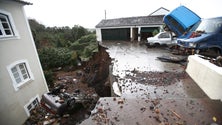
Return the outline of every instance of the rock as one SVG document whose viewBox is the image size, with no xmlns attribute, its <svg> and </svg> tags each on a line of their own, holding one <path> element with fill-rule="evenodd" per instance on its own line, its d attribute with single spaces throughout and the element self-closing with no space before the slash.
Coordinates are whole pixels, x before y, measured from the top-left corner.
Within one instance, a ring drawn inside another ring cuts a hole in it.
<svg viewBox="0 0 222 125">
<path fill-rule="evenodd" d="M 154 110 L 154 106 L 152 104 L 150 107 L 150 110 Z"/>
</svg>

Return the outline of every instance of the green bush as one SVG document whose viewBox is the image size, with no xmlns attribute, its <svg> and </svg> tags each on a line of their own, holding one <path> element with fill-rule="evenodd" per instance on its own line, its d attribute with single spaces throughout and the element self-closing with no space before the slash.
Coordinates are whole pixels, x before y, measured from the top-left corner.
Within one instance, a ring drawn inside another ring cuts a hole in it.
<svg viewBox="0 0 222 125">
<path fill-rule="evenodd" d="M 67 65 L 69 65 L 71 63 L 72 51 L 68 50 L 70 49 L 64 48 L 44 48 L 39 51 L 39 55 L 43 69 L 48 69 L 52 68 L 61 67 Z"/>
<path fill-rule="evenodd" d="M 96 42 L 96 35 L 94 34 L 90 34 L 85 36 L 84 36 L 77 40 L 80 44 L 83 43 L 92 43 Z"/>
<path fill-rule="evenodd" d="M 71 64 L 75 66 L 76 66 L 78 62 L 77 63 L 77 59 L 78 55 L 76 51 L 73 51 L 71 55 Z"/>
<path fill-rule="evenodd" d="M 54 87 L 54 75 L 52 71 L 50 70 L 45 70 L 44 73 L 47 83 L 49 87 Z"/>
<path fill-rule="evenodd" d="M 87 58 L 87 59 L 91 57 L 93 53 L 93 52 L 97 52 L 98 50 L 98 45 L 96 39 L 96 35 L 94 34 L 89 34 L 91 35 L 87 35 L 82 37 L 78 40 L 73 43 L 70 47 L 71 50 L 73 50 L 77 51 L 77 54 L 82 58 Z"/>
</svg>

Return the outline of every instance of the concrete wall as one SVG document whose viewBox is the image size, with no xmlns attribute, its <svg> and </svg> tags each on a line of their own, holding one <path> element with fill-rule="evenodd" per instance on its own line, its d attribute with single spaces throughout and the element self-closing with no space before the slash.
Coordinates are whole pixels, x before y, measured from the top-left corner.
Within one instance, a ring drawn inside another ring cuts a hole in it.
<svg viewBox="0 0 222 125">
<path fill-rule="evenodd" d="M 211 99 L 218 99 L 222 100 L 222 91 L 221 93 L 222 85 L 222 67 L 219 67 L 209 62 L 209 60 L 201 59 L 203 58 L 198 57 L 198 55 L 193 55 L 188 57 L 188 61 L 189 61 L 186 71 L 199 86 Z"/>
<path fill-rule="evenodd" d="M 100 28 L 96 28 L 96 33 L 97 41 L 101 42 L 102 41 L 102 37 L 101 30 Z"/>
<path fill-rule="evenodd" d="M 25 110 L 24 106 L 28 103 L 35 97 L 41 97 L 42 94 L 48 91 L 47 85 L 45 80 L 41 66 L 39 60 L 35 46 L 31 33 L 27 19 L 24 13 L 23 4 L 11 1 L 0 1 L 0 12 L 6 12 L 10 13 L 14 23 L 14 29 L 17 33 L 17 35 L 9 38 L 1 38 L 0 41 L 0 81 L 0 115 L 1 113 L 0 120 L 0 125 L 20 125 L 29 117 Z M 28 62 L 33 79 L 29 81 L 22 86 L 17 90 L 14 88 L 12 79 L 9 72 L 7 67 L 16 62 L 20 61 L 25 60 Z"/>
</svg>

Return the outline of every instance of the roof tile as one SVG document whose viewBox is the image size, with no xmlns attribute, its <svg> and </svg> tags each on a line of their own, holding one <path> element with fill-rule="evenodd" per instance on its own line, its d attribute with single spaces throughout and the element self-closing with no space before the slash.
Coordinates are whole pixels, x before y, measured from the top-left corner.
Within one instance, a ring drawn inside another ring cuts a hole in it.
<svg viewBox="0 0 222 125">
<path fill-rule="evenodd" d="M 100 21 L 100 23 L 96 25 L 96 28 L 108 27 L 112 27 L 129 26 L 133 26 L 150 25 L 159 25 L 163 24 L 163 19 L 164 15 L 159 15 L 157 16 L 146 16 L 132 17 L 122 18 L 112 19 L 108 19 Z"/>
</svg>

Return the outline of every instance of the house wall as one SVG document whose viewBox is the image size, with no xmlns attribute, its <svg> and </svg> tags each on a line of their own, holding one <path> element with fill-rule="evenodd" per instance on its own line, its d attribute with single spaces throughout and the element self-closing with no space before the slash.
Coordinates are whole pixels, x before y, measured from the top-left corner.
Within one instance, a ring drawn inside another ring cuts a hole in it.
<svg viewBox="0 0 222 125">
<path fill-rule="evenodd" d="M 96 28 L 97 41 L 102 42 L 102 29 L 117 29 L 126 28 L 130 28 L 130 31 L 129 36 L 131 41 L 135 41 L 133 40 L 137 39 L 137 41 L 141 41 L 141 28 L 146 27 L 151 28 L 155 27 L 159 27 L 160 31 L 162 30 L 162 25 L 146 25 L 142 26 L 128 26 L 112 27 Z"/>
<path fill-rule="evenodd" d="M 1 113 L 0 122 L 1 125 L 21 125 L 29 117 L 25 110 L 24 106 L 31 100 L 35 97 L 41 97 L 42 94 L 48 91 L 47 85 L 42 70 L 37 53 L 34 42 L 32 37 L 27 19 L 24 13 L 23 4 L 11 1 L 0 1 L 0 11 L 5 11 L 10 13 L 14 23 L 18 36 L 16 37 L 5 39 L 0 39 L 0 60 L 1 58 L 0 65 L 0 101 L 0 115 Z M 31 73 L 33 76 L 35 78 L 22 86 L 17 90 L 13 87 L 13 83 L 7 68 L 9 66 L 15 62 L 22 60 L 27 60 L 30 67 Z"/>
</svg>

